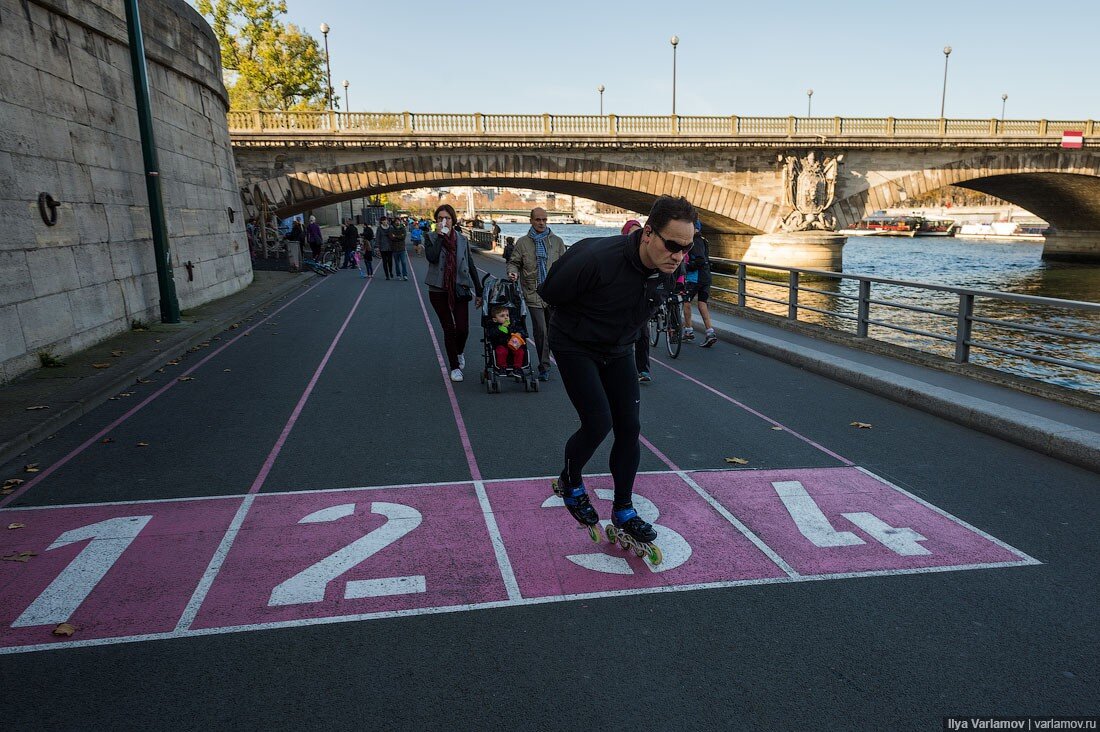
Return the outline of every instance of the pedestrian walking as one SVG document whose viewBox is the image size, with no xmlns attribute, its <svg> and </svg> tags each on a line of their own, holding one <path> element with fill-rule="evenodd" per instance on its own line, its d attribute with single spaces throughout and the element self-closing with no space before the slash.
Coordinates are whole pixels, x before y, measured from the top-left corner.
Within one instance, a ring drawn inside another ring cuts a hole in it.
<svg viewBox="0 0 1100 732">
<path fill-rule="evenodd" d="M 438 230 L 429 234 L 425 244 L 425 258 L 429 265 L 424 281 L 428 288 L 430 301 L 439 319 L 444 335 L 444 342 L 452 381 L 462 382 L 465 363 L 464 349 L 469 335 L 469 301 L 475 299 L 475 307 L 480 308 L 482 301 L 482 284 L 466 237 L 456 229 L 457 216 L 452 206 L 444 203 L 433 212 Z"/>
<path fill-rule="evenodd" d="M 581 427 L 566 440 L 564 466 L 554 486 L 572 516 L 598 538 L 599 516 L 588 498 L 582 474 L 587 463 L 609 432 L 615 431 L 609 461 L 615 492 L 609 535 L 647 552 L 654 563 L 660 562 L 660 552 L 651 544 L 657 535 L 651 524 L 642 519 L 632 505 L 632 489 L 640 459 L 639 384 L 632 351 L 639 331 L 648 317 L 661 275 L 673 273 L 691 246 L 696 211 L 687 199 L 662 196 L 653 204 L 646 226 L 630 234 L 587 240 L 574 245 L 552 266 L 538 292 L 551 309 L 549 340 L 568 396 L 580 419 Z"/>
<path fill-rule="evenodd" d="M 545 210 L 537 207 L 532 210 L 530 216 L 531 225 L 528 233 L 516 241 L 507 265 L 508 276 L 513 282 L 520 281 L 533 325 L 533 332 L 538 358 L 538 377 L 540 381 L 548 381 L 551 363 L 547 332 L 547 321 L 546 304 L 538 292 L 538 287 L 542 285 L 550 268 L 566 251 L 563 240 L 552 232 L 547 224 L 548 216 Z"/>
<path fill-rule="evenodd" d="M 319 225 L 317 224 L 316 217 L 311 215 L 309 218 L 309 224 L 307 228 L 307 242 L 311 251 L 311 256 L 314 261 L 319 262 L 323 243 L 323 236 Z"/>
<path fill-rule="evenodd" d="M 300 219 L 295 217 L 292 222 L 291 228 L 286 238 L 288 243 L 288 258 L 292 271 L 296 271 L 300 269 L 300 265 L 304 258 L 305 230 Z"/>
<path fill-rule="evenodd" d="M 393 275 L 393 252 L 392 243 L 389 233 L 391 226 L 390 220 L 387 216 L 383 216 L 379 221 L 378 231 L 376 233 L 376 239 L 377 249 L 379 249 L 386 281 L 392 279 Z"/>
<path fill-rule="evenodd" d="M 405 222 L 399 218 L 392 223 L 388 233 L 393 253 L 394 278 L 408 281 L 409 262 L 407 252 L 407 240 L 408 232 Z"/>
<path fill-rule="evenodd" d="M 341 265 L 341 269 L 353 269 L 356 265 L 354 256 L 359 240 L 359 234 L 357 229 L 350 218 L 345 218 L 341 232 L 341 242 L 343 253 L 343 260 Z"/>
<path fill-rule="evenodd" d="M 358 264 L 361 278 L 373 278 L 373 259 L 374 251 L 372 245 L 372 241 L 374 237 L 373 231 L 368 224 L 364 224 L 361 234 L 361 245 L 357 251 L 358 255 Z"/>
<path fill-rule="evenodd" d="M 686 273 L 685 278 L 685 299 L 683 305 L 683 313 L 685 326 L 683 340 L 694 341 L 694 330 L 692 326 L 692 300 L 697 298 L 699 312 L 705 328 L 705 335 L 701 346 L 708 348 L 714 345 L 718 340 L 712 325 L 708 303 L 712 278 L 711 273 L 709 253 L 709 243 L 701 233 L 701 222 L 696 221 L 692 248 L 685 258 Z"/>
</svg>

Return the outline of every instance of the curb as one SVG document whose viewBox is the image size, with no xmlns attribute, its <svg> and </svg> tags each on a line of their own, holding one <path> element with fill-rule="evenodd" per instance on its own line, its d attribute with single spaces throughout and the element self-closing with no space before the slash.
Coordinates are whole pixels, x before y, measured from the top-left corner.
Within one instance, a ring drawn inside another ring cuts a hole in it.
<svg viewBox="0 0 1100 732">
<path fill-rule="evenodd" d="M 1096 472 L 1100 472 L 1100 433 L 1072 426 L 1020 410 L 1008 407 L 836 356 L 827 355 L 765 335 L 736 330 L 715 322 L 715 331 L 726 340 L 754 351 L 874 394 Z"/>
<path fill-rule="evenodd" d="M 55 411 L 17 436 L 0 443 L 0 464 L 6 463 L 102 404 L 125 387 L 136 382 L 137 378 L 154 371 L 166 362 L 183 356 L 194 346 L 209 339 L 246 314 L 267 306 L 300 287 L 310 279 L 318 279 L 311 273 L 303 273 L 275 287 L 257 299 L 242 303 L 233 308 L 212 314 L 194 331 L 181 340 L 114 374 L 115 378 L 97 383 L 92 389 L 64 407 Z"/>
</svg>

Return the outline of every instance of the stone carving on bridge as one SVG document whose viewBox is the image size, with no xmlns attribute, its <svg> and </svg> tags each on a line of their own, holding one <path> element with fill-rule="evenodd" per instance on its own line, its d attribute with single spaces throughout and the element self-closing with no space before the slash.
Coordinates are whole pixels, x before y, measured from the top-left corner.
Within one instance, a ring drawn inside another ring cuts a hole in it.
<svg viewBox="0 0 1100 732">
<path fill-rule="evenodd" d="M 824 213 L 834 202 L 836 181 L 839 165 L 844 155 L 819 159 L 811 150 L 803 159 L 793 155 L 779 155 L 778 160 L 783 166 L 783 205 L 792 209 L 782 220 L 780 227 L 783 231 L 792 232 L 816 230 L 833 231 L 836 226 L 836 218 Z"/>
</svg>

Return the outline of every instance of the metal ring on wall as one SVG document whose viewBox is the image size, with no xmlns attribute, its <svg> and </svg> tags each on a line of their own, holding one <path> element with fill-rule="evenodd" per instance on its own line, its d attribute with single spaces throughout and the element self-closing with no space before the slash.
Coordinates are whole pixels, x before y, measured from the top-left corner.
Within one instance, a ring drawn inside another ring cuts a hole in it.
<svg viewBox="0 0 1100 732">
<path fill-rule="evenodd" d="M 38 197 L 38 205 L 40 214 L 43 221 L 47 226 L 52 226 L 56 225 L 58 217 L 58 209 L 60 202 L 54 199 L 49 193 L 41 192 Z"/>
</svg>

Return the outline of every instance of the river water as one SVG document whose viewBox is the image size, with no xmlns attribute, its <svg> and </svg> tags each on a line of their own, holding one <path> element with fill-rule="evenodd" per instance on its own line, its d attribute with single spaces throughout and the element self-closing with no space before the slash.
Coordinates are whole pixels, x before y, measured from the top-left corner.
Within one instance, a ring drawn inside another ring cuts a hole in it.
<svg viewBox="0 0 1100 732">
<path fill-rule="evenodd" d="M 843 272 L 932 284 L 1100 303 L 1100 265 L 1048 262 L 1041 259 L 1041 242 L 1004 242 L 948 237 L 887 238 L 883 237 L 850 237 L 844 249 Z M 1100 337 L 1100 314 L 977 298 L 975 316 L 1029 324 Z M 991 345 L 1100 366 L 1100 345 L 976 324 L 973 339 Z M 975 349 L 970 354 L 974 363 L 1100 395 L 1100 375 L 1061 366 Z M 837 295 L 858 295 L 858 283 L 825 279 L 803 283 L 826 294 L 801 293 L 800 304 L 854 317 L 856 302 Z M 871 319 L 955 338 L 954 319 L 872 305 Z M 872 298 L 954 312 L 958 303 L 955 295 L 875 284 Z M 870 337 L 953 358 L 954 343 L 907 334 L 884 327 L 871 326 Z M 568 245 L 587 237 L 617 234 L 618 228 L 555 224 L 552 228 Z M 801 310 L 800 320 L 854 333 L 854 323 L 841 317 Z M 785 276 L 776 286 L 749 282 L 749 293 L 786 300 Z M 750 300 L 749 305 L 768 312 L 786 315 L 786 305 Z M 503 236 L 521 237 L 529 228 L 527 224 L 501 224 Z M 715 288 L 736 289 L 735 280 L 716 275 Z M 714 296 L 726 300 L 724 293 L 714 292 Z"/>
</svg>

